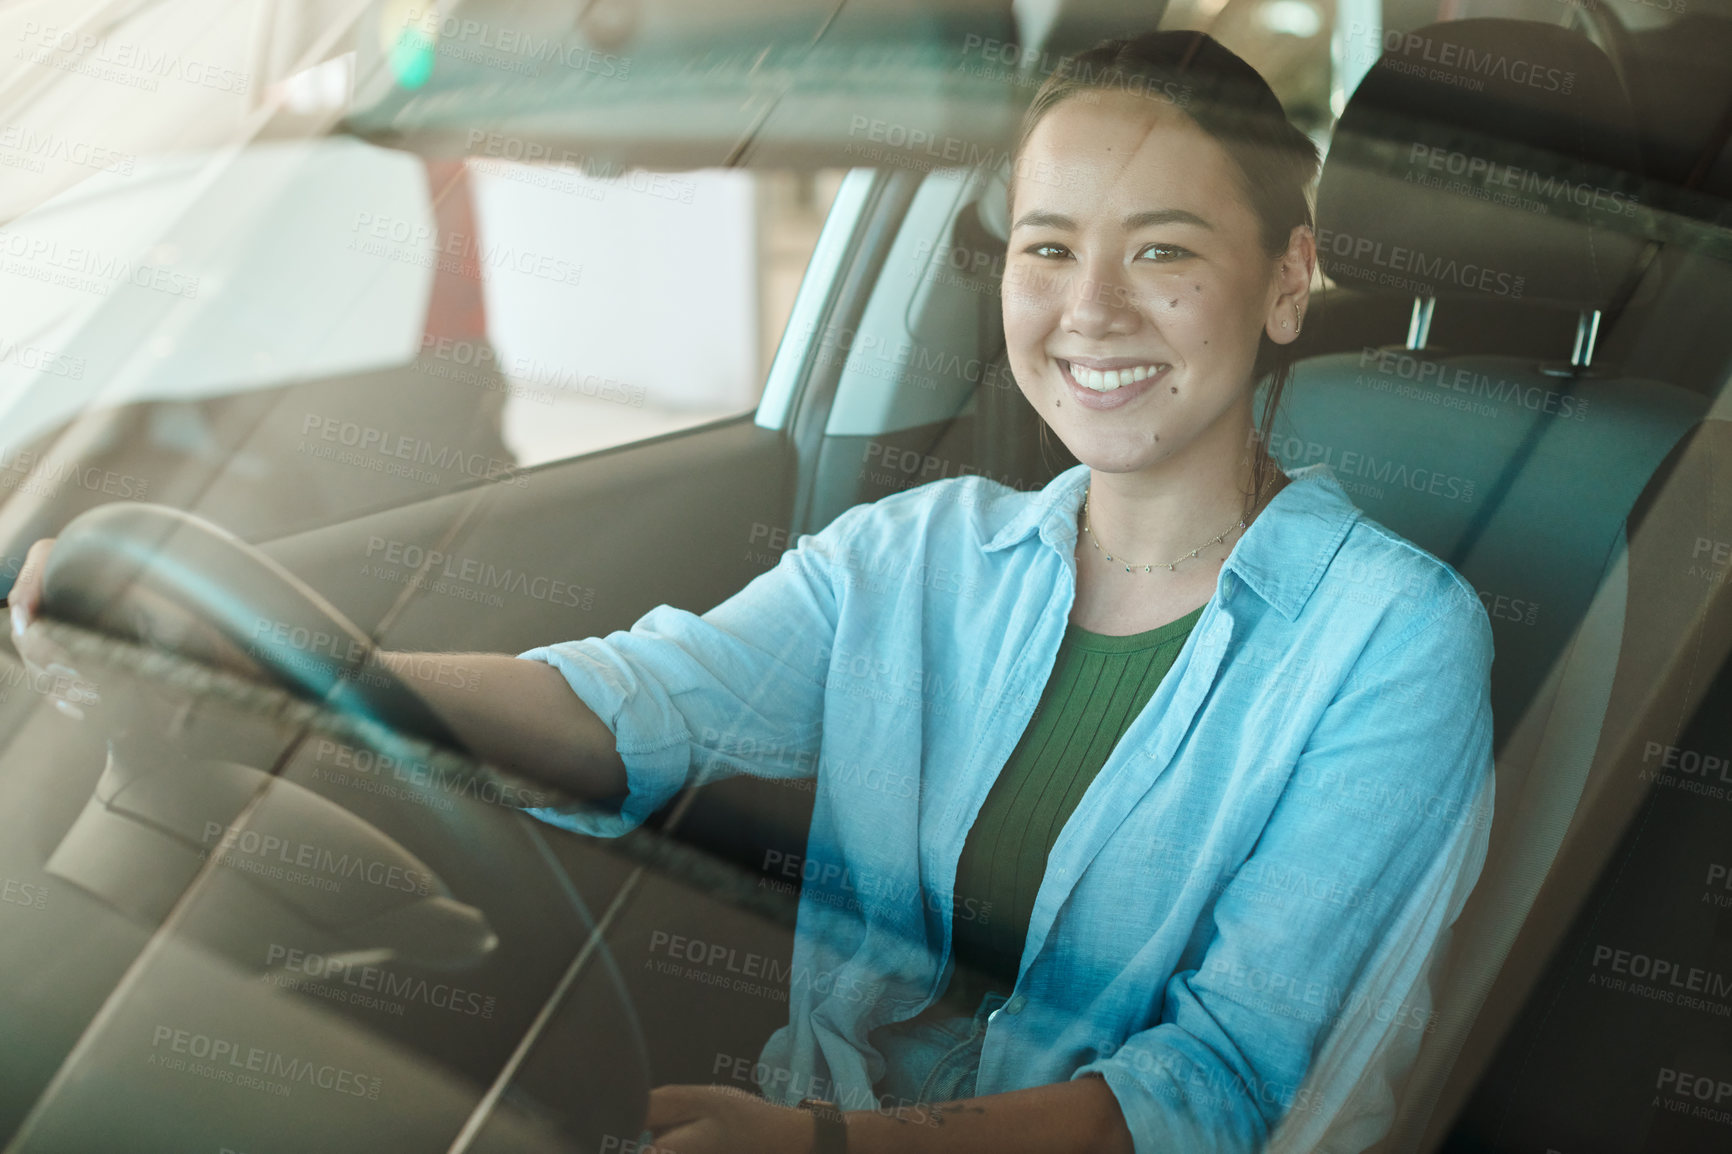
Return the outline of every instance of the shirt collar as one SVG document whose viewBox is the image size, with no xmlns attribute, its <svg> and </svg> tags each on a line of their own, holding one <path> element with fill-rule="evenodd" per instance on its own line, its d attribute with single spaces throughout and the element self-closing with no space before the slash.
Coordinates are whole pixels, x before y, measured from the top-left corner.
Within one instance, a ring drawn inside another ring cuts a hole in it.
<svg viewBox="0 0 1732 1154">
<path fill-rule="evenodd" d="M 1362 515 L 1325 462 L 1284 471 L 1290 482 L 1270 502 L 1232 549 L 1223 567 L 1289 620 L 1297 618 L 1353 523 Z M 1081 463 L 1060 474 L 1039 492 L 1027 493 L 1017 512 L 983 546 L 988 553 L 1005 549 L 1038 532 L 1044 543 L 1070 561 L 1077 545 L 1077 520 L 1090 469 Z"/>
</svg>

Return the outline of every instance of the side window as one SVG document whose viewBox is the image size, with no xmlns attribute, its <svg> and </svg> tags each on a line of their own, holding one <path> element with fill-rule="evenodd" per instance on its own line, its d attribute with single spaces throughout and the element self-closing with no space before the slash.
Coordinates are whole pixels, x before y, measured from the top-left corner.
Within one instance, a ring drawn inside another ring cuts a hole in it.
<svg viewBox="0 0 1732 1154">
<path fill-rule="evenodd" d="M 952 270 L 948 263 L 952 250 L 948 242 L 956 215 L 966 199 L 978 191 L 979 175 L 964 169 L 939 169 L 925 176 L 906 214 L 855 332 L 834 328 L 821 334 L 826 353 L 842 360 L 844 368 L 826 426 L 827 437 L 858 437 L 917 427 L 954 418 L 969 399 L 981 372 L 971 345 L 975 337 L 975 316 L 971 306 L 977 297 L 960 287 L 964 270 Z"/>
<path fill-rule="evenodd" d="M 1003 167 L 938 168 L 921 176 L 857 324 L 830 326 L 818 335 L 821 358 L 839 369 L 815 486 L 814 523 L 821 524 L 853 505 L 942 479 L 980 473 L 1017 488 L 1037 488 L 1043 478 L 1022 463 L 1023 450 L 1039 430 L 1015 423 L 1023 413 L 1032 416 L 1004 360 L 999 284 L 1003 263 Z"/>
<path fill-rule="evenodd" d="M 475 199 L 476 259 L 483 264 L 488 336 L 505 380 L 502 438 L 522 466 L 578 455 L 751 410 L 757 403 L 804 271 L 843 173 L 735 170 L 676 172 L 628 171 L 594 175 L 572 168 L 482 158 L 468 161 Z"/>
</svg>

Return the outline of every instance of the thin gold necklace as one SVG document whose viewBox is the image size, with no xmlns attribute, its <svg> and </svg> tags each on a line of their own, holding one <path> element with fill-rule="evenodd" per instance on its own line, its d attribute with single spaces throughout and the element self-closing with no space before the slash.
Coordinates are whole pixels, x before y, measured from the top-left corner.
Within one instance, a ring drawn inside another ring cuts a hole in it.
<svg viewBox="0 0 1732 1154">
<path fill-rule="evenodd" d="M 1233 531 L 1247 526 L 1247 517 L 1243 516 L 1232 526 L 1170 563 L 1154 563 L 1148 564 L 1126 563 L 1120 558 L 1116 558 L 1102 546 L 1092 532 L 1089 522 L 1089 493 L 1092 488 L 1092 481 L 1086 489 L 1082 508 L 1083 530 L 1095 548 L 1103 553 L 1107 561 L 1123 565 L 1126 572 L 1132 572 L 1138 568 L 1150 573 L 1156 566 L 1172 571 L 1183 561 L 1196 558 L 1203 549 L 1220 542 Z M 1275 479 L 1276 473 L 1271 471 L 1256 495 L 1259 500 L 1263 493 Z"/>
</svg>

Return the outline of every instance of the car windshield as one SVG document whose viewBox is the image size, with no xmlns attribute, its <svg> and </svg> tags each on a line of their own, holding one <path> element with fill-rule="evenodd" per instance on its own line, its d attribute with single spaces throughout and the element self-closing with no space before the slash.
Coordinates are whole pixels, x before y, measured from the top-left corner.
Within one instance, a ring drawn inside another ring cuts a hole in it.
<svg viewBox="0 0 1732 1154">
<path fill-rule="evenodd" d="M 1726 387 L 1732 376 L 1732 11 L 1723 0 L 748 0 L 158 0 L 62 0 L 1 10 L 0 590 L 56 537 L 34 622 L 0 664 L 0 1033 L 0 1148 L 578 1150 L 654 1154 L 651 1088 L 697 1084 L 779 1101 L 855 1097 L 891 1120 L 986 1084 L 1071 1082 L 1098 1061 L 1140 1146 L 1289 1150 L 1720 1150 L 1732 1091 L 1724 953 L 1727 633 Z M 1100 511 L 1112 456 L 1079 417 L 1180 394 L 1214 331 L 1118 349 L 1092 322 L 1128 304 L 1118 277 L 1174 278 L 1132 301 L 1154 330 L 1221 289 L 1280 283 L 1236 375 L 1287 523 L 1125 562 Z M 1217 90 L 1162 91 L 1143 133 L 1198 163 L 1181 183 L 1214 199 L 1111 217 L 1161 231 L 1082 276 L 1094 199 L 1073 196 L 1120 141 L 1023 117 L 1055 76 L 1081 84 L 1039 114 L 1076 113 L 1126 74 L 1066 64 L 1103 37 L 1201 31 L 1267 81 L 1287 135 L 1244 143 Z M 571 748 L 604 730 L 616 792 L 579 801 Z M 1305 229 L 1269 255 L 1275 168 Z M 538 685 L 500 679 L 514 654 L 557 669 Z M 1022 611 L 1049 583 L 1071 616 Z M 1029 190 L 1074 198 L 1012 217 Z M 1173 577 L 1219 543 L 1208 579 Z"/>
<path fill-rule="evenodd" d="M 704 169 L 671 172 L 521 160 L 521 140 L 490 136 L 469 161 L 427 162 L 342 135 L 313 140 L 259 139 L 238 147 L 135 156 L 86 177 L 0 227 L 5 356 L 0 366 L 8 500 L 58 502 L 62 511 L 113 498 L 193 503 L 245 535 L 272 534 L 752 410 L 841 172 Z M 350 466 L 330 470 L 318 501 L 281 506 L 297 461 L 312 453 Z"/>
</svg>

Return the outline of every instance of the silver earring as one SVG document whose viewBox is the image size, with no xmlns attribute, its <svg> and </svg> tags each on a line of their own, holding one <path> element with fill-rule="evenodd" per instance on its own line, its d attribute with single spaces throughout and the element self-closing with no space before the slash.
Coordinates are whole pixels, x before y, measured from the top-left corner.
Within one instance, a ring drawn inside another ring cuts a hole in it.
<svg viewBox="0 0 1732 1154">
<path fill-rule="evenodd" d="M 1281 327 L 1284 331 L 1290 327 L 1287 321 L 1283 320 L 1281 323 Z"/>
</svg>

